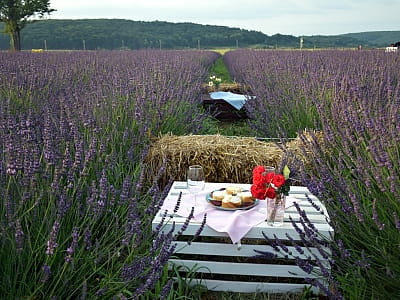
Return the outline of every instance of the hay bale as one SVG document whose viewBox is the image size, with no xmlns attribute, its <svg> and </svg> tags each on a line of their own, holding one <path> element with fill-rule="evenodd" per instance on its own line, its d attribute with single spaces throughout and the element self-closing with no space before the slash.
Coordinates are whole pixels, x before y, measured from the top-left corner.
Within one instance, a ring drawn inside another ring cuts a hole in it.
<svg viewBox="0 0 400 300">
<path fill-rule="evenodd" d="M 151 146 L 145 162 L 148 167 L 149 174 L 156 174 L 165 161 L 166 163 L 165 170 L 160 179 L 160 185 L 162 186 L 170 179 L 184 181 L 186 180 L 186 171 L 190 165 L 198 164 L 204 167 L 206 181 L 211 182 L 244 183 L 251 183 L 252 177 L 252 169 L 257 165 L 270 165 L 278 167 L 281 161 L 283 151 L 275 143 L 258 141 L 256 138 L 248 137 L 227 137 L 219 135 L 194 135 L 184 136 L 164 135 L 157 139 Z"/>
<path fill-rule="evenodd" d="M 316 149 L 321 148 L 325 152 L 326 150 L 323 132 L 319 131 L 311 130 L 305 130 L 296 137 L 296 138 L 292 140 L 287 142 L 284 146 L 284 154 L 282 158 L 288 166 L 295 166 L 299 170 L 301 169 L 307 173 L 311 173 L 318 172 L 315 168 L 313 161 L 315 157 L 314 153 Z"/>
<path fill-rule="evenodd" d="M 304 130 L 299 136 L 292 140 L 287 143 L 287 148 L 291 154 L 295 154 L 302 160 L 307 160 L 307 154 L 311 154 L 313 145 L 319 144 L 319 147 L 324 147 L 324 136 L 321 131 L 309 130 Z"/>
<path fill-rule="evenodd" d="M 249 86 L 238 83 L 221 83 L 218 89 L 214 86 L 210 86 L 206 83 L 202 85 L 202 89 L 204 93 L 208 93 L 218 91 L 231 92 L 238 93 L 249 92 L 250 90 Z"/>
<path fill-rule="evenodd" d="M 281 167 L 283 160 L 290 168 L 303 167 L 306 172 L 313 171 L 314 167 L 312 162 L 313 156 L 313 136 L 320 147 L 324 147 L 323 141 L 324 137 L 322 132 L 315 132 L 311 133 L 305 131 L 298 137 L 278 146 L 277 142 L 260 141 L 253 137 L 229 137 L 218 135 L 193 135 L 185 136 L 163 135 L 153 141 L 145 161 L 147 168 L 147 177 L 149 181 L 157 174 L 165 162 L 164 169 L 159 179 L 159 187 L 164 187 L 169 179 L 182 181 L 186 181 L 186 171 L 190 165 L 198 164 L 203 166 L 207 182 L 251 183 L 253 168 L 257 165 L 271 165 L 277 168 Z M 296 183 L 302 185 L 300 181 Z"/>
</svg>

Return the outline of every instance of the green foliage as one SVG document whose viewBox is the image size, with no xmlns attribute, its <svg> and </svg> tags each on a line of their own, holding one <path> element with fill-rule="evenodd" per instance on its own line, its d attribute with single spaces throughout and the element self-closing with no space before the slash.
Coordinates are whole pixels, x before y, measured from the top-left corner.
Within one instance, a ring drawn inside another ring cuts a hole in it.
<svg viewBox="0 0 400 300">
<path fill-rule="evenodd" d="M 303 37 L 304 42 L 303 47 L 306 48 L 337 48 L 356 47 L 361 44 L 365 45 L 365 42 L 352 37 L 339 35 L 333 36 L 328 36 L 316 35 L 314 36 L 307 36 Z"/>
<path fill-rule="evenodd" d="M 400 40 L 399 31 L 374 31 L 370 32 L 366 32 L 354 33 L 343 34 L 331 36 L 315 35 L 311 36 L 304 36 L 304 48 L 346 48 L 351 47 L 355 48 L 360 45 L 364 47 L 374 48 L 375 47 L 385 47 Z"/>
<path fill-rule="evenodd" d="M 27 25 L 23 32 L 23 43 L 25 49 L 38 48 L 43 48 L 43 41 L 46 40 L 48 49 L 83 49 L 83 39 L 86 44 L 86 49 L 141 49 L 145 48 L 166 49 L 200 48 L 227 47 L 234 47 L 237 39 L 242 47 L 265 42 L 269 36 L 259 32 L 221 26 L 214 26 L 189 23 L 175 23 L 156 21 L 150 22 L 115 19 L 85 19 L 83 20 L 43 20 Z M 4 36 L 0 43 L 6 42 Z"/>
<path fill-rule="evenodd" d="M 83 19 L 81 20 L 41 20 L 34 23 L 29 23 L 23 31 L 22 42 L 24 49 L 44 48 L 44 40 L 46 40 L 48 49 L 83 49 L 83 40 L 85 40 L 86 49 L 140 49 L 144 48 L 167 49 L 198 48 L 217 48 L 226 47 L 233 48 L 240 47 L 269 48 L 299 48 L 299 37 L 288 35 L 276 34 L 269 36 L 261 32 L 221 26 L 202 25 L 193 23 L 175 23 L 156 21 L 148 22 L 117 19 Z M 399 32 L 395 31 L 383 32 L 372 32 L 325 36 L 304 36 L 304 48 L 355 47 L 361 44 L 366 47 L 384 47 L 398 40 Z M 0 35 L 0 49 L 6 49 L 9 42 L 7 35 Z M 4 31 L 4 24 L 0 23 L 0 31 Z"/>
<path fill-rule="evenodd" d="M 381 47 L 388 46 L 393 43 L 400 41 L 400 38 L 399 31 L 373 31 L 371 32 L 350 33 L 346 34 L 340 35 L 342 37 L 346 37 L 353 38 L 358 40 L 360 45 L 363 45 L 371 47 Z"/>
<path fill-rule="evenodd" d="M 210 73 L 210 74 L 214 75 L 222 80 L 222 83 L 231 83 L 233 82 L 231 78 L 230 74 L 223 60 L 223 57 L 219 57 L 214 63 L 211 68 Z"/>
<path fill-rule="evenodd" d="M 254 130 L 250 127 L 248 121 L 244 120 L 233 122 L 223 122 L 218 120 L 210 117 L 204 120 L 202 129 L 201 134 L 219 134 L 225 136 L 244 136 L 242 137 L 254 136 L 255 134 Z"/>
<path fill-rule="evenodd" d="M 10 34 L 11 48 L 14 50 L 21 50 L 20 37 L 20 32 L 25 26 L 28 22 L 30 17 L 37 16 L 42 17 L 46 14 L 49 14 L 55 10 L 50 8 L 50 0 L 33 0 L 29 1 L 15 0 L 0 0 L 0 22 L 5 22 L 5 33 Z"/>
</svg>

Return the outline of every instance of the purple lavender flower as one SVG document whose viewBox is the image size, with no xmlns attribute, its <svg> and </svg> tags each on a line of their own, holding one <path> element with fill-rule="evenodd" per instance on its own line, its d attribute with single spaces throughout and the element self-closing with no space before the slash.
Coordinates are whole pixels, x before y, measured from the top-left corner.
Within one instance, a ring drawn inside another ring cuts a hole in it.
<svg viewBox="0 0 400 300">
<path fill-rule="evenodd" d="M 17 171 L 17 169 L 14 163 L 13 162 L 9 162 L 7 165 L 6 174 L 10 176 L 12 176 L 16 175 Z"/>
<path fill-rule="evenodd" d="M 190 222 L 193 217 L 194 211 L 194 207 L 192 207 L 191 210 L 190 214 L 188 216 L 185 221 L 182 225 L 180 229 L 177 233 L 176 235 L 178 236 L 183 234 L 183 233 L 188 227 Z"/>
<path fill-rule="evenodd" d="M 344 257 L 345 258 L 349 258 L 351 255 L 349 251 L 345 248 L 342 240 L 338 240 L 337 243 L 338 248 L 340 256 Z"/>
<path fill-rule="evenodd" d="M 42 281 L 45 282 L 47 282 L 50 278 L 52 273 L 51 270 L 50 266 L 46 265 L 43 265 L 42 268 L 43 273 L 43 277 Z"/>
<path fill-rule="evenodd" d="M 75 146 L 75 155 L 73 165 L 73 171 L 76 172 L 80 170 L 82 166 L 83 147 L 83 141 L 81 140 L 77 140 Z"/>
<path fill-rule="evenodd" d="M 64 217 L 69 210 L 71 206 L 71 203 L 68 198 L 64 191 L 60 191 L 60 194 L 56 195 L 56 198 L 57 210 L 60 217 Z"/>
<path fill-rule="evenodd" d="M 383 224 L 380 222 L 378 214 L 376 208 L 376 199 L 374 199 L 373 204 L 373 210 L 372 208 L 373 214 L 372 219 L 373 219 L 379 230 L 383 230 L 385 226 L 385 224 Z"/>
<path fill-rule="evenodd" d="M 92 242 L 92 238 L 90 229 L 88 228 L 86 228 L 84 232 L 84 239 L 85 249 L 87 250 L 91 250 L 92 246 L 93 246 Z"/>
<path fill-rule="evenodd" d="M 131 196 L 131 190 L 132 184 L 131 182 L 132 180 L 130 176 L 126 176 L 128 177 L 125 177 L 120 195 L 120 202 L 121 204 L 126 203 Z"/>
<path fill-rule="evenodd" d="M 70 153 L 69 144 L 67 144 L 65 150 L 62 163 L 63 173 L 64 174 L 65 174 L 70 170 L 72 166 L 72 162 Z"/>
<path fill-rule="evenodd" d="M 56 241 L 59 229 L 60 229 L 60 225 L 59 221 L 56 220 L 53 225 L 52 229 L 50 233 L 50 237 L 48 241 L 47 242 L 46 255 L 53 255 L 56 247 L 57 248 L 58 247 L 58 243 Z"/>
<path fill-rule="evenodd" d="M 173 281 L 173 279 L 169 279 L 167 283 L 165 284 L 160 293 L 159 299 L 161 300 L 163 299 L 167 299 L 168 296 L 172 287 Z"/>
<path fill-rule="evenodd" d="M 78 241 L 79 237 L 78 228 L 76 227 L 73 228 L 72 237 L 72 241 L 70 245 L 67 249 L 66 252 L 67 254 L 64 259 L 65 259 L 66 262 L 71 262 L 72 260 L 72 256 L 74 253 L 78 245 Z"/>
<path fill-rule="evenodd" d="M 125 230 L 125 235 L 123 241 L 122 239 L 122 243 L 124 246 L 128 246 L 131 242 L 138 243 L 141 241 L 142 237 L 141 221 L 140 218 L 136 212 L 132 212 L 129 208 L 130 211 L 126 225 Z"/>
<path fill-rule="evenodd" d="M 107 205 L 107 201 L 109 189 L 108 182 L 105 170 L 103 169 L 99 184 L 99 196 L 97 202 L 97 207 L 99 212 L 102 212 L 106 206 Z"/>
<path fill-rule="evenodd" d="M 193 236 L 193 240 L 195 240 L 199 235 L 200 237 L 200 235 L 204 228 L 206 223 L 207 217 L 207 213 L 205 213 L 203 218 L 202 222 L 197 230 Z M 188 243 L 190 244 L 190 240 Z"/>
<path fill-rule="evenodd" d="M 178 196 L 177 202 L 174 208 L 173 213 L 175 214 L 179 209 L 181 201 L 182 196 L 182 192 L 180 192 Z"/>
<path fill-rule="evenodd" d="M 312 264 L 307 260 L 301 259 L 297 257 L 294 259 L 296 260 L 296 264 L 305 272 L 308 274 L 310 274 L 312 273 L 314 269 L 314 265 Z"/>
<path fill-rule="evenodd" d="M 121 278 L 124 282 L 128 282 L 134 279 L 135 278 L 142 278 L 144 271 L 146 267 L 150 263 L 151 259 L 150 257 L 144 257 L 142 258 L 136 258 L 134 262 L 133 263 L 124 265 L 121 272 Z"/>
<path fill-rule="evenodd" d="M 361 252 L 361 256 L 360 259 L 355 262 L 355 266 L 363 269 L 367 269 L 371 267 L 371 264 L 370 264 L 368 259 L 365 256 L 365 252 L 364 248 Z"/>
<path fill-rule="evenodd" d="M 44 143 L 44 156 L 46 160 L 49 165 L 53 165 L 56 163 L 57 155 L 57 154 L 54 143 L 54 139 L 51 121 L 51 113 L 49 109 L 48 109 L 46 113 L 46 115 L 44 127 L 44 133 L 43 137 Z"/>
</svg>

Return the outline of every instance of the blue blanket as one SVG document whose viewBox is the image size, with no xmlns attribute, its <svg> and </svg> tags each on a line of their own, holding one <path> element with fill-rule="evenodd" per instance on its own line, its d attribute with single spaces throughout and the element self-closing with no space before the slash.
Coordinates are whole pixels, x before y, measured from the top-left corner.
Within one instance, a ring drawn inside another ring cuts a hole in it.
<svg viewBox="0 0 400 300">
<path fill-rule="evenodd" d="M 243 95 L 230 92 L 213 92 L 209 93 L 210 97 L 215 100 L 218 99 L 224 100 L 230 104 L 235 108 L 239 110 L 243 107 L 247 100 L 251 98 L 254 98 L 254 96 Z"/>
</svg>

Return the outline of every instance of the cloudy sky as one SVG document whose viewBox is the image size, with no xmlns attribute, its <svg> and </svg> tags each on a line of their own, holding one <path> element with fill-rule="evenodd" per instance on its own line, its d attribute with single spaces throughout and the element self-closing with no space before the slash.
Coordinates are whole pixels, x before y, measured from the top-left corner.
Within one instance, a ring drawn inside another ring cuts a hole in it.
<svg viewBox="0 0 400 300">
<path fill-rule="evenodd" d="M 51 7 L 58 10 L 50 15 L 52 19 L 103 18 L 116 18 L 143 21 L 191 22 L 200 24 L 221 25 L 259 31 L 269 35 L 278 33 L 298 36 L 319 34 L 328 35 L 356 32 L 388 30 L 400 30 L 399 16 L 400 8 L 400 0 L 139 0 L 50 0 Z"/>
</svg>

